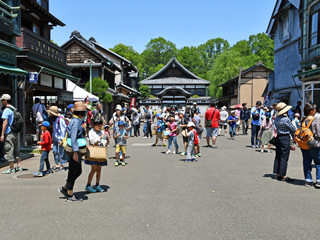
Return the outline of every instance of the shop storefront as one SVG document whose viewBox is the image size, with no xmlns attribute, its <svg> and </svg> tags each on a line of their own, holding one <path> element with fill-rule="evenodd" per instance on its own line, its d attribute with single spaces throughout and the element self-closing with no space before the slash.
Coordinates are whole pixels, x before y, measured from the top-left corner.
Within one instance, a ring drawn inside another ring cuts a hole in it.
<svg viewBox="0 0 320 240">
<path fill-rule="evenodd" d="M 302 85 L 303 95 L 303 106 L 307 103 L 314 103 L 318 106 L 320 106 L 320 80 L 316 81 L 308 82 L 304 82 Z"/>
</svg>

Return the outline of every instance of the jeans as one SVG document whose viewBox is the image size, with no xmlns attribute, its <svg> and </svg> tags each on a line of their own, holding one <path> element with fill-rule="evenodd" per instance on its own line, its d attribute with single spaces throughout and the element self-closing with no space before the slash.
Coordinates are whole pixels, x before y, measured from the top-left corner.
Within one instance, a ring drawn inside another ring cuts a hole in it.
<svg viewBox="0 0 320 240">
<path fill-rule="evenodd" d="M 278 135 L 276 139 L 276 154 L 274 162 L 274 169 L 273 173 L 278 174 L 280 175 L 278 176 L 286 176 L 286 174 L 288 163 L 290 152 L 290 135 Z"/>
<path fill-rule="evenodd" d="M 320 183 L 320 148 L 311 148 L 307 150 L 301 149 L 303 157 L 303 168 L 305 180 L 307 182 L 313 182 L 311 171 L 312 171 L 312 165 L 311 167 L 312 161 L 313 159 L 316 166 L 316 181 Z"/>
<path fill-rule="evenodd" d="M 247 134 L 248 130 L 248 120 L 244 120 L 242 121 L 243 129 L 243 134 Z"/>
<path fill-rule="evenodd" d="M 149 137 L 149 136 L 152 137 L 151 126 L 151 121 L 147 121 L 147 125 L 146 136 Z"/>
<path fill-rule="evenodd" d="M 257 125 L 251 124 L 251 143 L 252 147 L 254 145 L 259 145 L 259 143 L 258 134 L 260 129 L 260 125 Z M 256 138 L 256 142 L 255 140 Z"/>
<path fill-rule="evenodd" d="M 68 159 L 68 157 L 67 157 L 65 149 L 64 149 L 62 145 L 61 147 L 57 141 L 53 141 L 53 151 L 55 163 L 57 165 L 58 165 L 60 160 L 60 165 L 64 166 Z"/>
<path fill-rule="evenodd" d="M 168 149 L 172 149 L 172 142 L 173 140 L 176 149 L 180 148 L 179 147 L 177 143 L 177 139 L 176 136 L 170 136 L 168 141 L 169 141 Z"/>
<path fill-rule="evenodd" d="M 131 128 L 129 130 L 129 136 L 132 136 L 132 132 L 133 126 L 131 126 Z"/>
<path fill-rule="evenodd" d="M 139 136 L 140 134 L 140 125 L 138 124 L 133 126 L 134 128 L 134 136 Z"/>
<path fill-rule="evenodd" d="M 143 127 L 143 132 L 146 137 L 147 133 L 147 123 L 146 121 Z"/>
<path fill-rule="evenodd" d="M 44 162 L 46 162 L 46 166 L 48 171 L 50 168 L 50 163 L 48 157 L 50 151 L 44 151 L 43 149 L 40 160 L 40 165 L 39 172 L 43 172 L 44 166 Z"/>
<path fill-rule="evenodd" d="M 236 133 L 236 126 L 229 126 L 229 129 L 230 137 L 234 137 Z"/>
<path fill-rule="evenodd" d="M 82 168 L 81 159 L 79 158 L 77 163 L 73 158 L 73 156 L 70 156 L 69 165 L 68 176 L 66 182 L 67 182 L 66 185 L 65 189 L 68 190 L 73 190 L 74 185 L 75 181 L 82 173 Z"/>
</svg>

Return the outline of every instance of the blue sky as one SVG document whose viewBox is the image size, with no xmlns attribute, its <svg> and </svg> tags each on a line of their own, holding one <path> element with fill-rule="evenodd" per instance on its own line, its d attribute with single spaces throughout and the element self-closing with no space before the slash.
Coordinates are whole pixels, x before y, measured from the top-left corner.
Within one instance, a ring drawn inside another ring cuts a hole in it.
<svg viewBox="0 0 320 240">
<path fill-rule="evenodd" d="M 81 0 L 50 0 L 50 12 L 67 25 L 64 27 L 57 26 L 51 32 L 51 38 L 60 45 L 68 40 L 72 31 L 77 30 L 87 39 L 93 37 L 102 45 L 108 48 L 112 48 L 119 43 L 132 46 L 137 51 L 141 53 L 145 48 L 145 46 L 152 38 L 156 38 L 160 36 L 175 43 L 178 48 L 185 46 L 197 46 L 205 42 L 210 39 L 220 37 L 228 40 L 231 45 L 235 44 L 239 40 L 247 39 L 251 35 L 266 31 L 276 0 L 168 0 L 162 0 L 158 1 L 150 0 L 124 0 L 120 1 L 100 0 L 93 0 L 89 1 Z"/>
</svg>

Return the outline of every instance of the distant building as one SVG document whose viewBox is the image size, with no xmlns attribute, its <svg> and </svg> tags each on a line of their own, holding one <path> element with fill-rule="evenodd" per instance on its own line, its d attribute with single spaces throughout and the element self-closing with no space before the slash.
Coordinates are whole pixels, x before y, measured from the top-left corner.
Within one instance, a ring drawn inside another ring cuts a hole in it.
<svg viewBox="0 0 320 240">
<path fill-rule="evenodd" d="M 301 83 L 297 77 L 293 77 L 301 68 L 300 64 L 301 58 L 301 33 L 299 12 L 300 6 L 300 0 L 277 0 L 276 4 L 271 17 L 267 30 L 268 36 L 274 39 L 274 74 L 270 74 L 268 88 L 266 92 L 266 98 L 268 98 L 270 106 L 274 102 L 283 102 L 295 106 L 297 101 L 302 100 Z"/>
<path fill-rule="evenodd" d="M 238 104 L 247 103 L 248 108 L 254 107 L 256 102 L 258 101 L 264 102 L 263 94 L 265 89 L 268 85 L 268 81 L 269 77 L 273 72 L 272 70 L 264 66 L 263 62 L 258 62 L 257 64 L 247 69 L 242 71 L 240 79 L 239 80 L 239 75 L 223 83 L 218 86 L 223 88 L 223 95 L 221 98 L 217 99 L 219 107 L 225 106 L 229 108 L 234 108 Z M 240 83 L 240 96 L 238 95 L 239 89 L 239 81 Z"/>
<path fill-rule="evenodd" d="M 192 105 L 193 102 L 197 102 L 198 105 L 206 108 L 211 98 L 207 96 L 207 89 L 210 84 L 210 81 L 204 80 L 192 73 L 179 63 L 177 59 L 174 56 L 162 69 L 153 75 L 148 78 L 144 80 L 140 81 L 140 84 L 146 85 L 151 89 L 151 94 L 154 98 L 143 99 L 139 102 L 142 106 L 148 104 L 152 106 L 160 108 L 169 106 L 178 108 L 189 105 Z M 196 95 L 199 97 L 192 97 Z"/>
</svg>

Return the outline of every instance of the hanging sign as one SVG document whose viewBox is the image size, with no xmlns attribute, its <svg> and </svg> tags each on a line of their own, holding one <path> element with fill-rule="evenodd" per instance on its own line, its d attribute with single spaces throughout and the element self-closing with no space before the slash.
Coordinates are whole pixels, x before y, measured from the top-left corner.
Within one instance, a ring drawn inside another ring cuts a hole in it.
<svg viewBox="0 0 320 240">
<path fill-rule="evenodd" d="M 135 109 L 136 103 L 136 99 L 134 98 L 135 97 L 131 98 L 130 110 L 133 106 Z"/>
<path fill-rule="evenodd" d="M 38 80 L 38 72 L 29 72 L 26 79 L 27 82 L 37 82 Z"/>
</svg>

